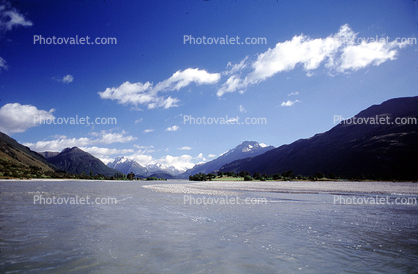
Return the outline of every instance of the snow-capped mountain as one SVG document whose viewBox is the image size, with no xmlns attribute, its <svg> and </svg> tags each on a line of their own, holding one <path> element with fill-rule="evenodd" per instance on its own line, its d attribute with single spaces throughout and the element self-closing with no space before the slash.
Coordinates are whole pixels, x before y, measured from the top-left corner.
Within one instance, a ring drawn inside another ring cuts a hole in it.
<svg viewBox="0 0 418 274">
<path fill-rule="evenodd" d="M 169 173 L 171 175 L 177 176 L 178 175 L 182 172 L 173 166 L 168 166 L 158 163 L 154 163 L 156 164 L 149 164 L 146 166 L 147 170 L 151 173 L 161 172 L 161 171 Z"/>
<path fill-rule="evenodd" d="M 244 158 L 257 156 L 266 152 L 274 148 L 273 146 L 269 146 L 263 143 L 259 143 L 255 141 L 245 141 L 233 149 L 231 149 L 224 153 L 219 157 L 211 161 L 202 164 L 196 165 L 191 169 L 187 170 L 186 172 L 182 174 L 182 177 L 187 177 L 187 176 L 196 174 L 200 172 L 204 173 L 208 173 L 216 171 L 224 165 L 233 161 Z"/>
<path fill-rule="evenodd" d="M 124 174 L 128 174 L 131 172 L 138 176 L 147 176 L 148 172 L 147 168 L 144 167 L 139 164 L 134 160 L 130 159 L 126 157 L 116 157 L 114 161 L 115 162 L 109 163 L 106 165 L 110 167 L 118 170 Z"/>
<path fill-rule="evenodd" d="M 112 163 L 108 163 L 107 166 L 118 170 L 124 174 L 128 174 L 128 173 L 132 172 L 136 175 L 142 177 L 147 177 L 153 174 L 158 173 L 167 173 L 174 176 L 180 175 L 181 171 L 177 169 L 173 166 L 166 166 L 159 163 L 149 164 L 145 167 L 142 166 L 134 160 L 130 159 L 126 157 L 116 157 Z"/>
<path fill-rule="evenodd" d="M 225 156 L 225 157 L 232 154 L 236 154 L 238 156 L 237 154 L 244 153 L 254 154 L 260 151 L 261 150 L 265 152 L 275 147 L 269 146 L 263 143 L 259 143 L 254 141 L 244 141 L 243 143 L 234 148 L 229 150 L 220 156 L 221 157 Z M 264 150 L 264 148 L 267 148 L 270 147 L 270 149 Z M 247 156 L 245 157 L 250 157 L 255 155 L 249 155 L 251 156 Z"/>
</svg>

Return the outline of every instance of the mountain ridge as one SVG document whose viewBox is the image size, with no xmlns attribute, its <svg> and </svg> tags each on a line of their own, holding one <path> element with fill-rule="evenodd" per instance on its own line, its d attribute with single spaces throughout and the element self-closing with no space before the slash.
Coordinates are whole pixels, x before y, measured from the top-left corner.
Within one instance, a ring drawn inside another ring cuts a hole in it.
<svg viewBox="0 0 418 274">
<path fill-rule="evenodd" d="M 109 167 L 104 164 L 101 160 L 86 152 L 77 147 L 63 149 L 60 153 L 54 156 L 47 159 L 47 160 L 61 170 L 74 174 L 85 174 L 89 176 L 90 172 L 94 175 L 101 174 L 107 176 L 112 176 L 121 172 L 117 170 Z"/>
<path fill-rule="evenodd" d="M 57 168 L 46 160 L 42 155 L 19 143 L 14 139 L 2 132 L 0 132 L 0 159 L 4 161 L 25 166 L 30 168 L 30 166 L 39 168 L 44 171 L 49 171 L 53 172 L 57 170 Z"/>
<path fill-rule="evenodd" d="M 345 124 L 337 125 L 324 133 L 320 133 L 306 139 L 300 139 L 290 144 L 283 145 L 258 156 L 238 160 L 221 167 L 220 171 L 230 171 L 239 172 L 243 170 L 251 173 L 256 172 L 271 174 L 292 170 L 298 175 L 312 175 L 319 171 L 326 174 L 331 173 L 345 177 L 360 177 L 368 174 L 372 176 L 387 178 L 393 178 L 418 179 L 418 140 L 417 129 L 418 125 L 414 124 L 407 125 L 387 124 Z M 412 117 L 418 120 L 418 96 L 391 99 L 361 111 L 353 117 L 362 118 L 373 117 L 384 118 L 394 122 L 396 118 Z"/>
<path fill-rule="evenodd" d="M 224 165 L 230 162 L 240 159 L 246 158 L 250 156 L 256 156 L 275 148 L 273 146 L 269 146 L 262 143 L 260 144 L 255 141 L 243 141 L 242 143 L 235 147 L 222 154 L 217 158 L 211 161 L 204 163 L 196 165 L 191 169 L 187 170 L 185 173 L 181 174 L 181 177 L 185 178 L 191 175 L 194 175 L 198 173 L 209 173 L 214 172 L 220 169 Z"/>
</svg>

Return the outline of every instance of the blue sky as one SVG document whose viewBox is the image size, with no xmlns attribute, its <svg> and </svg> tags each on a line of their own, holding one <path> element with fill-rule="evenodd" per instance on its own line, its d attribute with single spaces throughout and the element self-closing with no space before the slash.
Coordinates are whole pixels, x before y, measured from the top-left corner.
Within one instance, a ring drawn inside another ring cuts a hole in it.
<svg viewBox="0 0 418 274">
<path fill-rule="evenodd" d="M 21 1 L 0 2 L 0 130 L 36 151 L 60 151 L 66 147 L 77 146 L 108 163 L 118 156 L 128 156 L 142 164 L 159 163 L 185 169 L 196 163 L 210 160 L 246 140 L 253 140 L 276 147 L 332 129 L 334 114 L 349 118 L 366 108 L 392 98 L 417 95 L 418 57 L 417 34 L 418 4 L 414 1 L 219 1 L 115 1 L 111 0 L 55 1 Z M 54 38 L 90 37 L 90 43 L 97 38 L 116 38 L 116 43 L 82 45 L 34 43 L 35 38 Z M 116 118 L 118 124 L 71 125 L 62 121 L 77 117 Z M 227 37 L 240 37 L 241 44 L 191 44 L 184 41 L 184 37 L 221 39 Z M 240 123 L 203 125 L 184 123 L 185 117 L 204 118 L 222 119 L 238 118 Z M 59 120 L 62 124 L 42 124 L 33 122 L 41 117 Z M 244 44 L 246 38 L 265 38 L 266 43 Z M 262 118 L 263 124 L 245 124 L 245 118 Z M 394 40 L 398 38 L 410 38 L 410 43 L 400 40 Z M 375 42 L 376 37 L 385 41 Z"/>
</svg>

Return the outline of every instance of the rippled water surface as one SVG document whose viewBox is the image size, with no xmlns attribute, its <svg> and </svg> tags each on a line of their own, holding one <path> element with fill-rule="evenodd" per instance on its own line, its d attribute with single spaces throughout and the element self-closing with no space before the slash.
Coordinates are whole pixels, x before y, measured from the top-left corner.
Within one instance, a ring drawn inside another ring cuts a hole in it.
<svg viewBox="0 0 418 274">
<path fill-rule="evenodd" d="M 61 273 L 65 272 L 84 273 L 162 273 L 166 272 L 185 273 L 400 273 L 418 273 L 418 205 L 337 205 L 333 203 L 333 195 L 324 193 L 302 194 L 239 191 L 239 198 L 266 198 L 268 202 L 264 204 L 235 204 L 201 205 L 185 204 L 183 194 L 159 193 L 141 187 L 151 182 L 79 181 L 0 181 L 0 273 Z M 80 197 L 101 198 L 117 198 L 117 204 L 94 204 L 90 205 L 72 204 L 34 204 L 34 195 L 68 198 Z M 192 195 L 193 199 L 210 196 Z"/>
</svg>

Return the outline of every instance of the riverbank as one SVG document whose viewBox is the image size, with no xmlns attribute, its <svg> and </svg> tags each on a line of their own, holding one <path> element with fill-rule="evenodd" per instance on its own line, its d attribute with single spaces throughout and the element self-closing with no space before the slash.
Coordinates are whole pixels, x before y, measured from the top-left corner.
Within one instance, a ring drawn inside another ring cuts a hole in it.
<svg viewBox="0 0 418 274">
<path fill-rule="evenodd" d="M 267 182 L 241 181 L 208 181 L 204 182 L 179 184 L 165 184 L 147 185 L 142 187 L 159 192 L 189 194 L 218 195 L 237 195 L 240 191 L 263 192 L 294 193 L 336 193 L 340 194 L 359 193 L 382 194 L 395 194 L 418 195 L 418 183 L 408 182 L 363 182 L 341 181 L 271 181 Z"/>
</svg>

